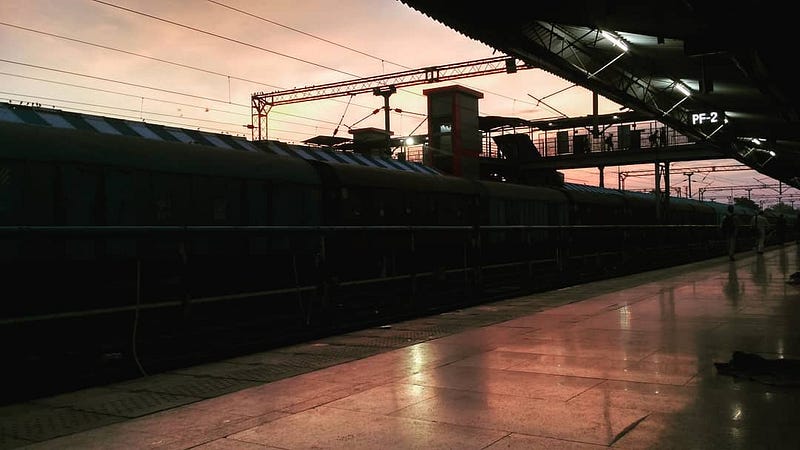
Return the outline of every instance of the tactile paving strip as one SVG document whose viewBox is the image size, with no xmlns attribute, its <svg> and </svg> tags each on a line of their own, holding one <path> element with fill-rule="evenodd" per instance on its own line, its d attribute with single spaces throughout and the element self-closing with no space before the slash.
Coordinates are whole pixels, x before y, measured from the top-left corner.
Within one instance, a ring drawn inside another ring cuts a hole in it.
<svg viewBox="0 0 800 450">
<path fill-rule="evenodd" d="M 355 359 L 351 357 L 342 357 L 334 355 L 301 353 L 285 353 L 277 351 L 270 351 L 231 359 L 229 362 L 246 365 L 258 365 L 262 364 L 273 365 L 298 367 L 313 370 L 327 367 Z"/>
<path fill-rule="evenodd" d="M 97 398 L 93 398 L 86 401 L 80 401 L 73 405 L 72 408 L 86 411 L 131 418 L 137 417 L 197 401 L 201 398 L 170 394 L 159 392 L 139 391 L 137 392 L 120 392 Z"/>
<path fill-rule="evenodd" d="M 23 414 L 4 416 L 0 425 L 0 434 L 22 439 L 38 442 L 122 421 L 123 417 L 101 414 L 69 408 L 47 408 L 42 410 L 32 411 Z"/>
<path fill-rule="evenodd" d="M 402 336 L 398 337 L 389 336 L 385 337 L 365 336 L 343 335 L 323 339 L 320 341 L 327 343 L 343 346 L 358 346 L 384 348 L 402 348 L 418 342 Z"/>
<path fill-rule="evenodd" d="M 458 321 L 453 320 L 443 321 L 439 321 L 405 322 L 391 326 L 395 329 L 414 331 L 428 332 L 437 337 L 443 337 L 463 331 L 469 327 L 459 324 Z"/>
<path fill-rule="evenodd" d="M 162 374 L 142 379 L 123 383 L 114 387 L 129 391 L 147 391 L 202 398 L 211 398 L 257 385 L 260 383 L 244 380 L 238 380 L 230 378 L 225 378 L 171 374 Z"/>
<path fill-rule="evenodd" d="M 373 355 L 381 352 L 381 348 L 350 345 L 338 345 L 331 343 L 318 341 L 310 344 L 303 344 L 284 348 L 275 351 L 289 353 L 299 353 L 315 355 L 323 355 L 331 358 L 342 359 L 358 359 Z"/>
<path fill-rule="evenodd" d="M 33 441 L 26 440 L 20 439 L 7 435 L 0 433 L 0 449 L 10 449 L 22 447 L 33 443 Z"/>
<path fill-rule="evenodd" d="M 439 333 L 429 330 L 406 330 L 394 328 L 371 328 L 347 334 L 350 336 L 359 336 L 403 339 L 407 339 L 410 345 L 411 344 L 422 342 L 440 337 L 446 334 Z"/>
<path fill-rule="evenodd" d="M 313 369 L 294 366 L 264 364 L 230 372 L 226 376 L 234 379 L 266 382 L 273 381 L 297 375 L 303 373 L 311 371 Z"/>
</svg>

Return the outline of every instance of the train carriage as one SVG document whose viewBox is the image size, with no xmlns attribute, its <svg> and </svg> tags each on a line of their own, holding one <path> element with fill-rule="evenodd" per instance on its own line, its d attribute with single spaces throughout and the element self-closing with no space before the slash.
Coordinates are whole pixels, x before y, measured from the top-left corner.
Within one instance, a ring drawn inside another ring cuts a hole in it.
<svg viewBox="0 0 800 450">
<path fill-rule="evenodd" d="M 716 249 L 706 246 L 701 253 L 689 244 L 710 240 L 719 211 L 705 202 L 671 201 L 669 225 L 656 222 L 655 197 L 586 186 L 537 187 L 453 177 L 410 163 L 269 141 L 251 144 L 225 136 L 91 117 L 44 120 L 31 108 L 0 107 L 0 268 L 6 276 L 5 291 L 17 293 L 2 302 L 2 332 L 5 340 L 18 342 L 9 361 L 39 360 L 43 365 L 81 354 L 76 372 L 98 370 L 106 364 L 95 359 L 100 354 L 120 354 L 128 364 L 136 341 L 149 366 L 180 365 L 199 354 L 210 357 L 290 340 L 305 333 L 319 333 L 452 308 L 493 298 L 544 289 L 713 255 Z M 37 115 L 36 125 L 20 119 Z M 31 374 L 46 372 L 30 364 Z"/>
</svg>

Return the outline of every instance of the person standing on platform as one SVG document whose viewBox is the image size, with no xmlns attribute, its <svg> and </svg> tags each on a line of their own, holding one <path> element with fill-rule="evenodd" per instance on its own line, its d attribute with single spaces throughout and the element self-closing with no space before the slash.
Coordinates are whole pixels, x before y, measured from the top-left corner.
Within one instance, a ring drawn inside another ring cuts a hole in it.
<svg viewBox="0 0 800 450">
<path fill-rule="evenodd" d="M 666 130 L 662 129 L 659 134 L 659 146 L 662 147 L 666 147 L 667 143 L 667 137 Z"/>
<path fill-rule="evenodd" d="M 650 146 L 650 148 L 654 148 L 658 146 L 659 134 L 658 130 L 656 129 L 650 134 L 648 138 Z"/>
<path fill-rule="evenodd" d="M 795 218 L 795 223 L 796 241 L 799 245 L 800 243 L 800 214 L 798 214 Z"/>
<path fill-rule="evenodd" d="M 723 218 L 720 226 L 724 237 L 725 236 L 728 255 L 731 261 L 735 260 L 735 255 L 737 239 L 737 227 L 736 218 L 734 212 L 734 205 L 728 205 L 726 214 Z"/>
<path fill-rule="evenodd" d="M 605 140 L 605 146 L 607 151 L 612 151 L 613 149 L 613 145 L 612 134 L 609 133 L 606 137 Z"/>
<path fill-rule="evenodd" d="M 762 254 L 764 251 L 765 241 L 768 222 L 764 215 L 763 211 L 759 211 L 753 218 L 751 225 L 756 235 L 756 250 L 758 254 Z"/>
<path fill-rule="evenodd" d="M 780 214 L 777 218 L 775 224 L 775 232 L 778 244 L 782 246 L 784 242 L 785 237 L 786 225 L 786 220 L 784 214 Z"/>
</svg>

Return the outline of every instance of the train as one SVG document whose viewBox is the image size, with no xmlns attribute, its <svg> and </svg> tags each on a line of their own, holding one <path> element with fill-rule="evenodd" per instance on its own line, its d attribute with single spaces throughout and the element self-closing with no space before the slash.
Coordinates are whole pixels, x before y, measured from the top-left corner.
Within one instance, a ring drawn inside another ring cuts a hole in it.
<svg viewBox="0 0 800 450">
<path fill-rule="evenodd" d="M 63 383 L 70 378 L 74 386 L 97 383 L 98 377 L 130 377 L 143 366 L 152 372 L 289 343 L 301 339 L 567 285 L 724 255 L 724 247 L 718 226 L 727 204 L 671 198 L 667 214 L 658 220 L 654 195 L 579 185 L 534 186 L 454 177 L 414 163 L 383 160 L 276 141 L 234 143 L 230 136 L 194 140 L 160 139 L 123 132 L 104 133 L 78 126 L 58 126 L 48 123 L 0 122 L 0 264 L 5 292 L 0 320 L 7 361 L 16 363 L 18 378 L 31 381 L 57 367 Z M 21 107 L 6 106 L 18 116 L 33 113 Z M 741 217 L 753 212 L 736 206 Z M 211 143 L 226 141 L 223 149 Z"/>
</svg>

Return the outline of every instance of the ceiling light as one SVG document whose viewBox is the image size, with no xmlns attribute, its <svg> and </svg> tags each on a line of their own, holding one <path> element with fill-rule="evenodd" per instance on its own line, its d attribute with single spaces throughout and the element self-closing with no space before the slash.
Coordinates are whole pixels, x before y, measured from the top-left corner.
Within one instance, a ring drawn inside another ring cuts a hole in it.
<svg viewBox="0 0 800 450">
<path fill-rule="evenodd" d="M 682 93 L 687 97 L 691 95 L 691 91 L 684 85 L 682 83 L 676 82 L 676 83 L 675 87 Z"/>
<path fill-rule="evenodd" d="M 619 38 L 607 32 L 603 31 L 601 31 L 601 33 L 605 38 L 610 40 L 616 46 L 626 52 L 628 51 L 628 46 Z"/>
</svg>

